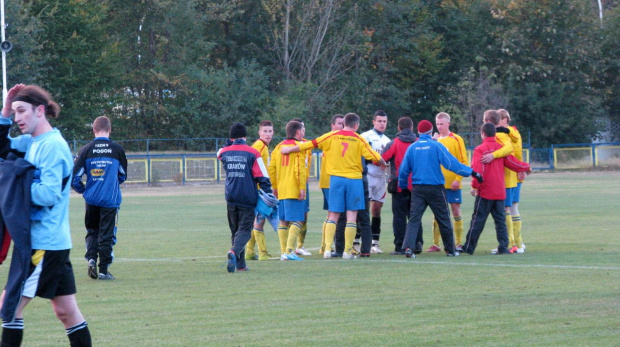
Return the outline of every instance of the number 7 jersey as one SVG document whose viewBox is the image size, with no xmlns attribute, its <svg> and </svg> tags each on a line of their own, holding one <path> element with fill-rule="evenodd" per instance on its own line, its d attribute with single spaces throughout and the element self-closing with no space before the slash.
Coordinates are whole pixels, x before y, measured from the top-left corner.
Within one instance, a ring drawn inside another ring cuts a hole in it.
<svg viewBox="0 0 620 347">
<path fill-rule="evenodd" d="M 301 151 L 313 148 L 318 148 L 325 152 L 326 164 L 326 170 L 329 175 L 334 176 L 338 176 L 353 179 L 361 179 L 363 170 L 362 163 L 362 157 L 374 162 L 380 161 L 381 155 L 372 149 L 368 141 L 353 131 L 341 130 L 327 133 L 311 141 L 300 144 L 299 147 Z"/>
</svg>

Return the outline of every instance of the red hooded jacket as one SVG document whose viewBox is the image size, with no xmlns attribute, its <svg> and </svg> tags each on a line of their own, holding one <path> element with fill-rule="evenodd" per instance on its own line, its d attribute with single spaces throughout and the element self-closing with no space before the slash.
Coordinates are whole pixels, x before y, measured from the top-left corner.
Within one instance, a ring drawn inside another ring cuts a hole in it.
<svg viewBox="0 0 620 347">
<path fill-rule="evenodd" d="M 387 144 L 382 154 L 382 157 L 385 161 L 390 163 L 390 170 L 389 181 L 393 180 L 398 181 L 398 176 L 400 167 L 408 147 L 417 140 L 416 136 L 410 129 L 405 129 L 398 133 L 394 140 Z M 411 174 L 408 178 L 408 189 L 412 190 Z M 397 188 L 397 192 L 401 192 L 401 188 Z"/>
<path fill-rule="evenodd" d="M 517 172 L 525 172 L 530 170 L 530 165 L 517 159 L 512 154 L 506 157 L 494 159 L 491 163 L 487 164 L 481 163 L 481 159 L 484 154 L 491 153 L 503 146 L 498 144 L 495 137 L 488 137 L 483 140 L 482 144 L 475 148 L 472 159 L 472 169 L 482 175 L 484 180 L 481 184 L 476 180 L 472 180 L 472 187 L 478 190 L 478 195 L 483 198 L 490 200 L 504 200 L 506 196 L 504 174 L 504 167 Z"/>
</svg>

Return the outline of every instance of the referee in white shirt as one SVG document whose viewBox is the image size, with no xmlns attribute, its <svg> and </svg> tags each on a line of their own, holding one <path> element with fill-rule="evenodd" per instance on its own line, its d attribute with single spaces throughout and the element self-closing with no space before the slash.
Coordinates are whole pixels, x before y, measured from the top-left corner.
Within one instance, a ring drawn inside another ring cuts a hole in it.
<svg viewBox="0 0 620 347">
<path fill-rule="evenodd" d="M 368 165 L 368 177 L 370 200 L 371 226 L 373 244 L 371 249 L 371 253 L 381 254 L 382 252 L 379 246 L 379 241 L 381 229 L 381 209 L 386 197 L 386 182 L 387 168 L 384 166 L 379 166 L 369 162 Z M 387 127 L 388 117 L 386 113 L 382 110 L 377 110 L 373 116 L 373 129 L 372 129 L 361 134 L 370 144 L 373 150 L 381 154 L 387 144 L 391 141 L 384 133 Z"/>
</svg>

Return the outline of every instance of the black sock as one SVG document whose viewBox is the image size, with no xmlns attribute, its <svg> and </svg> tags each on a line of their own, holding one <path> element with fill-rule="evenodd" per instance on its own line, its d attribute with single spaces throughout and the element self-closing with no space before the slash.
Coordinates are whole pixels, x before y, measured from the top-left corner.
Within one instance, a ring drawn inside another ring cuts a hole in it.
<svg viewBox="0 0 620 347">
<path fill-rule="evenodd" d="M 1 343 L 1 347 L 9 347 L 20 346 L 23 338 L 23 327 L 24 329 L 23 319 L 16 319 L 11 322 L 3 322 L 2 326 L 3 326 Z"/>
<path fill-rule="evenodd" d="M 91 347 L 92 343 L 91 336 L 86 321 L 83 322 L 66 329 L 67 335 L 70 341 L 70 347 Z"/>
<path fill-rule="evenodd" d="M 381 217 L 372 217 L 371 222 L 371 230 L 373 241 L 378 241 L 381 229 Z"/>
</svg>

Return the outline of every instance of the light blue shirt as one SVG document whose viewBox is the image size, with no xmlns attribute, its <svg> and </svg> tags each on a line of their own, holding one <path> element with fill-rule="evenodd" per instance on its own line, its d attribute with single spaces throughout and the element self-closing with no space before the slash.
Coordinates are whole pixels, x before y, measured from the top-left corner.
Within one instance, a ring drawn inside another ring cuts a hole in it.
<svg viewBox="0 0 620 347">
<path fill-rule="evenodd" d="M 11 148 L 26 153 L 24 159 L 33 164 L 41 173 L 40 182 L 34 182 L 31 187 L 31 200 L 34 205 L 44 206 L 41 220 L 33 220 L 31 225 L 32 241 L 32 249 L 51 250 L 63 250 L 72 248 L 69 220 L 69 202 L 70 194 L 69 179 L 67 179 L 66 184 L 62 186 L 63 178 L 71 176 L 73 165 L 72 155 L 67 143 L 58 130 L 54 128 L 53 130 L 35 137 L 28 135 L 22 135 L 11 139 Z M 0 124 L 12 124 L 9 118 L 0 118 Z"/>
</svg>

